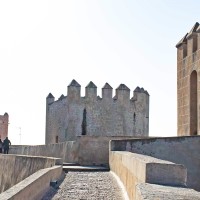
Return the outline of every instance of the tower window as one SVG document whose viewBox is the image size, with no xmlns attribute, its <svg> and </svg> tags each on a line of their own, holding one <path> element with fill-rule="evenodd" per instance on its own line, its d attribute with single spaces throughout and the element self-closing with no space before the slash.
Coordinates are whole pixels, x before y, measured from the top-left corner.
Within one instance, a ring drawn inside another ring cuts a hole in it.
<svg viewBox="0 0 200 200">
<path fill-rule="evenodd" d="M 136 121 L 136 115 L 134 111 L 133 118 L 134 124 Z"/>
<path fill-rule="evenodd" d="M 87 124 L 86 117 L 87 113 L 85 108 L 83 111 L 83 115 L 82 126 L 82 135 L 86 135 L 86 128 Z"/>
<path fill-rule="evenodd" d="M 58 143 L 58 137 L 57 135 L 55 139 L 56 141 L 54 142 Z"/>
</svg>

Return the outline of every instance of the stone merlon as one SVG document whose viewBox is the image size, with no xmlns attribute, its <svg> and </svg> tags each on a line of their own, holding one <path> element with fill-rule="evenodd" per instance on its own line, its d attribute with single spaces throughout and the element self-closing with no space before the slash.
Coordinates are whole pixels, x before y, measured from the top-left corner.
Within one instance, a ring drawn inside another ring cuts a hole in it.
<svg viewBox="0 0 200 200">
<path fill-rule="evenodd" d="M 190 31 L 186 37 L 187 39 L 191 38 L 194 33 L 196 33 L 198 26 L 199 28 L 199 24 L 197 21 Z"/>
<path fill-rule="evenodd" d="M 88 85 L 87 84 L 86 88 L 97 88 L 97 87 L 91 80 Z"/>
<path fill-rule="evenodd" d="M 50 92 L 47 97 L 48 98 L 54 98 L 54 97 Z"/>
<path fill-rule="evenodd" d="M 191 38 L 195 35 L 200 32 L 200 26 L 198 22 L 196 22 L 192 28 L 189 32 L 190 33 L 186 33 L 186 35 L 176 44 L 176 48 L 178 48 L 182 46 L 182 44 L 187 44 L 187 40 Z"/>
<path fill-rule="evenodd" d="M 4 116 L 8 116 L 7 117 L 9 116 L 7 112 L 6 113 L 5 111 Z"/>
<path fill-rule="evenodd" d="M 107 82 L 102 89 L 113 89 Z"/>
<path fill-rule="evenodd" d="M 77 87 L 81 87 L 81 86 L 77 81 L 73 79 L 69 85 L 68 84 L 69 88 L 71 86 Z"/>
<path fill-rule="evenodd" d="M 59 100 L 61 100 L 65 98 L 66 97 L 62 94 L 59 98 Z"/>
<path fill-rule="evenodd" d="M 147 90 L 144 90 L 144 88 L 141 88 L 137 86 L 134 91 L 134 92 L 139 93 L 144 93 L 149 96 L 149 92 L 148 94 Z"/>
<path fill-rule="evenodd" d="M 118 88 L 116 89 L 119 90 L 126 90 L 130 91 L 130 89 L 124 84 L 120 84 Z"/>
<path fill-rule="evenodd" d="M 102 97 L 105 101 L 105 99 L 110 100 L 112 99 L 112 93 L 113 89 L 107 82 L 102 89 Z"/>
<path fill-rule="evenodd" d="M 188 33 L 177 43 L 176 47 L 179 48 L 182 44 L 186 44 L 187 43 L 187 39 L 186 38 L 188 34 Z"/>
</svg>

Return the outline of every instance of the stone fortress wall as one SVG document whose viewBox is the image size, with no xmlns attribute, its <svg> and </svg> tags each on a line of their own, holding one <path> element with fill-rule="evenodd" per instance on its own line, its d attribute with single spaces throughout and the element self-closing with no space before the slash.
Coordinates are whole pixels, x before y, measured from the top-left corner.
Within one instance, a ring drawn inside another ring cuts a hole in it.
<svg viewBox="0 0 200 200">
<path fill-rule="evenodd" d="M 91 81 L 85 88 L 85 97 L 80 97 L 81 88 L 80 84 L 73 80 L 68 87 L 67 96 L 62 95 L 56 102 L 54 97 L 51 93 L 46 97 L 46 144 L 76 140 L 77 136 L 85 135 L 90 136 L 148 136 L 149 130 L 149 95 L 147 91 L 138 87 L 134 91 L 133 96 L 130 100 L 130 90 L 125 84 L 120 84 L 116 91 L 114 98 L 113 95 L 113 89 L 107 82 L 102 89 L 102 98 L 97 95 L 97 86 Z"/>
<path fill-rule="evenodd" d="M 199 180 L 200 170 L 200 136 L 191 136 L 189 135 L 198 135 L 200 127 L 198 117 L 200 113 L 199 108 L 199 89 L 198 79 L 200 60 L 199 62 L 200 54 L 198 50 L 200 46 L 199 27 L 197 22 L 192 29 L 176 46 L 178 49 L 178 82 L 178 136 L 185 135 L 189 136 L 156 138 L 144 138 L 148 133 L 149 94 L 142 88 L 136 88 L 133 98 L 129 98 L 130 92 L 128 88 L 122 84 L 116 89 L 116 96 L 112 99 L 112 89 L 107 83 L 102 90 L 102 98 L 96 96 L 96 87 L 91 81 L 86 88 L 86 97 L 80 97 L 80 86 L 74 79 L 68 87 L 68 94 L 66 97 L 62 95 L 56 102 L 52 94 L 47 97 L 46 145 L 40 146 L 20 146 L 12 147 L 10 152 L 14 154 L 38 155 L 60 157 L 65 161 L 73 161 L 84 165 L 91 164 L 104 164 L 109 161 L 109 165 L 111 172 L 115 173 L 124 185 L 130 200 L 155 199 L 165 200 L 174 199 L 185 199 L 200 200 L 200 185 Z M 37 179 L 37 184 L 34 188 L 41 188 L 46 183 L 50 182 L 46 178 L 42 181 Z M 28 194 L 34 189 L 31 184 L 27 193 L 27 187 L 23 186 L 24 193 Z M 141 138 L 135 138 L 133 132 Z M 4 155 L 5 160 L 9 155 Z M 72 139 L 76 141 L 65 141 Z M 109 155 L 108 152 L 108 142 L 109 144 Z M 11 193 L 9 190 L 6 195 Z M 116 118 L 110 118 L 116 115 Z M 132 123 L 128 126 L 126 123 Z M 123 133 L 122 138 L 119 135 Z M 102 122 L 99 118 L 103 118 Z M 127 119 L 127 122 L 122 120 Z"/>
<path fill-rule="evenodd" d="M 67 162 L 74 162 L 83 165 L 100 165 L 105 164 L 109 161 L 109 169 L 116 174 L 124 185 L 129 196 L 130 200 L 151 199 L 189 199 L 200 200 L 200 188 L 199 179 L 198 181 L 200 164 L 199 159 L 200 145 L 200 136 L 190 136 L 162 138 L 136 138 L 126 137 L 121 138 L 113 137 L 80 136 L 76 141 L 67 141 L 62 143 L 34 146 L 21 146 L 17 145 L 11 147 L 10 151 L 12 154 L 41 155 L 39 156 L 58 157 Z M 108 153 L 108 141 L 110 144 Z"/>
<path fill-rule="evenodd" d="M 200 162 L 199 158 L 200 146 L 199 147 L 200 140 L 200 136 L 181 136 L 183 137 L 154 138 L 119 140 L 114 140 L 110 141 L 109 163 L 110 169 L 113 172 L 119 177 L 127 191 L 130 200 L 141 200 L 145 199 L 152 200 L 170 200 L 181 199 L 200 200 L 200 193 L 199 174 Z"/>
<path fill-rule="evenodd" d="M 10 154 L 27 155 L 38 156 L 55 157 L 60 158 L 64 161 L 62 162 L 70 163 L 74 163 L 82 165 L 108 165 L 109 161 L 109 144 L 110 140 L 131 139 L 135 138 L 136 140 L 136 137 L 126 136 L 128 137 L 120 137 L 110 136 L 112 137 L 104 136 L 88 136 L 84 135 L 86 136 L 78 136 L 75 141 L 68 141 L 51 144 L 41 145 L 35 145 L 31 146 L 27 145 L 12 145 L 9 151 Z"/>
<path fill-rule="evenodd" d="M 178 125 L 178 136 L 185 135 L 200 135 L 200 122 L 199 118 L 200 114 L 200 86 L 199 82 L 200 74 L 200 26 L 198 22 L 192 27 L 189 33 L 188 33 L 180 40 L 176 46 L 177 50 L 177 95 L 178 99 L 177 101 L 178 117 L 177 121 Z"/>
</svg>

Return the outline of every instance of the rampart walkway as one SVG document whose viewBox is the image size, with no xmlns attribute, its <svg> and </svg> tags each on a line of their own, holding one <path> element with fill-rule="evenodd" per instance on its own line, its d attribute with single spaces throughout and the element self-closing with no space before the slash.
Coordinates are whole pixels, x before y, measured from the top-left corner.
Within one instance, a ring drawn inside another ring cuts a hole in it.
<svg viewBox="0 0 200 200">
<path fill-rule="evenodd" d="M 59 189 L 50 188 L 52 189 L 44 196 L 42 200 L 124 200 L 122 189 L 121 189 L 112 173 L 108 172 L 79 172 L 81 171 L 71 172 L 71 171 L 67 173 L 66 174 L 64 181 L 60 184 Z"/>
</svg>

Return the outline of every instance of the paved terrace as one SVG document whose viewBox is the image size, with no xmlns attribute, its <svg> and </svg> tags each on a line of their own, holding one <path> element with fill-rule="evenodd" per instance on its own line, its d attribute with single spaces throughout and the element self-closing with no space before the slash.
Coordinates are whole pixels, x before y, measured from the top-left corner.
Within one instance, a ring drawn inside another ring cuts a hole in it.
<svg viewBox="0 0 200 200">
<path fill-rule="evenodd" d="M 42 199 L 43 200 L 78 200 L 125 200 L 125 196 L 122 189 L 118 183 L 117 179 L 115 177 L 111 172 L 105 171 L 69 171 L 66 175 L 64 179 L 61 183 L 58 183 L 59 187 L 58 189 L 52 187 L 45 195 Z"/>
</svg>

